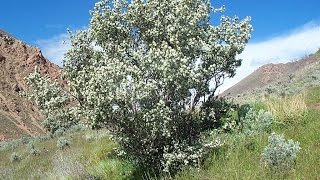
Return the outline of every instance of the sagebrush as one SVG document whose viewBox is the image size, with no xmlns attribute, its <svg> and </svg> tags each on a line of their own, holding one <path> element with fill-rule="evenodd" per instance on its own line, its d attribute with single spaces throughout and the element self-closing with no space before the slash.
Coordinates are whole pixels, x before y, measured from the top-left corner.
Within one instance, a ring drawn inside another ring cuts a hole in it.
<svg viewBox="0 0 320 180">
<path fill-rule="evenodd" d="M 269 136 L 268 140 L 268 144 L 264 150 L 262 154 L 261 163 L 262 161 L 263 165 L 269 168 L 274 171 L 281 172 L 285 172 L 293 168 L 296 162 L 297 156 L 300 150 L 299 142 L 295 142 L 291 139 L 286 142 L 283 136 L 284 135 L 279 135 L 275 133 L 273 133 Z"/>
</svg>

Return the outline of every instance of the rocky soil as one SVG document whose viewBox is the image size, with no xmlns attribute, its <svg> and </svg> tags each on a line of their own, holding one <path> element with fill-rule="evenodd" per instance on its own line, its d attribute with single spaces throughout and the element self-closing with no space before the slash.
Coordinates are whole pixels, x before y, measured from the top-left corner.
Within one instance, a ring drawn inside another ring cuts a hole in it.
<svg viewBox="0 0 320 180">
<path fill-rule="evenodd" d="M 36 106 L 18 94 L 27 89 L 25 78 L 29 73 L 33 72 L 36 66 L 37 66 L 41 74 L 48 76 L 52 79 L 63 83 L 59 75 L 62 69 L 45 58 L 39 48 L 28 45 L 0 29 L 0 142 L 6 139 L 17 138 L 24 136 L 34 136 L 45 132 L 41 125 L 42 117 Z"/>
</svg>

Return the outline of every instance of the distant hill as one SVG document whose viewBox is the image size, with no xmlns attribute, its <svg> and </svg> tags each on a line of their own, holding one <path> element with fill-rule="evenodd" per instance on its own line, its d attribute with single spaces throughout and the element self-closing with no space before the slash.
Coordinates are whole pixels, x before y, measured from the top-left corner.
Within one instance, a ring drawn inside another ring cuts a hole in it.
<svg viewBox="0 0 320 180">
<path fill-rule="evenodd" d="M 33 72 L 36 66 L 37 66 L 41 74 L 49 76 L 53 79 L 58 79 L 60 82 L 59 75 L 61 68 L 47 60 L 42 54 L 40 49 L 26 44 L 0 29 L 0 141 L 9 138 L 18 138 L 27 135 L 33 136 L 45 132 L 41 125 L 42 117 L 37 108 L 30 102 L 19 96 L 19 92 L 26 89 L 26 82 L 24 79 L 29 73 Z"/>
<path fill-rule="evenodd" d="M 246 93 L 251 93 L 254 91 L 259 91 L 264 90 L 269 91 L 271 87 L 276 88 L 275 86 L 290 86 L 290 83 L 294 83 L 297 79 L 303 80 L 303 78 L 308 78 L 304 76 L 313 76 L 314 73 L 317 77 L 317 73 L 312 70 L 320 70 L 320 65 L 319 67 L 320 59 L 320 52 L 318 52 L 309 56 L 305 57 L 300 60 L 292 62 L 287 63 L 273 64 L 267 64 L 262 66 L 233 86 L 223 92 L 220 96 L 235 96 L 242 95 Z"/>
</svg>

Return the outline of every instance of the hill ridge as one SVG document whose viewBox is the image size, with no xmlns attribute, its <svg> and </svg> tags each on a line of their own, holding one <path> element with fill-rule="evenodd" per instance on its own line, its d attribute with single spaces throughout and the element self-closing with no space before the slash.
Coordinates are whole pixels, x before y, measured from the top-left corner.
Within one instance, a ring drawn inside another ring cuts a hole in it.
<svg viewBox="0 0 320 180">
<path fill-rule="evenodd" d="M 29 45 L 25 43 L 6 32 L 0 29 L 0 141 L 5 139 L 18 138 L 24 136 L 34 136 L 45 132 L 41 125 L 41 122 L 43 118 L 37 108 L 30 102 L 19 95 L 20 92 L 27 89 L 25 78 L 29 74 L 35 70 L 33 69 L 37 66 L 41 74 L 62 82 L 59 76 L 62 69 L 45 58 L 39 48 Z"/>
<path fill-rule="evenodd" d="M 320 57 L 316 53 L 311 55 L 310 55 L 300 59 L 300 60 L 284 63 L 279 63 L 275 64 L 273 63 L 269 63 L 261 66 L 252 73 L 234 85 L 223 92 L 220 96 L 235 96 L 249 92 L 253 90 L 265 87 L 273 83 L 279 82 L 293 75 L 311 67 L 320 62 Z"/>
</svg>

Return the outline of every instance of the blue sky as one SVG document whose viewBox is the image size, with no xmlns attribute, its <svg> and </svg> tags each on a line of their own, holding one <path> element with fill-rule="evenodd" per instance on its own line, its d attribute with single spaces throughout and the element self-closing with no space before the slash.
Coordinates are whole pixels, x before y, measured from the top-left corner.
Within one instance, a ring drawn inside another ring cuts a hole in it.
<svg viewBox="0 0 320 180">
<path fill-rule="evenodd" d="M 67 28 L 74 29 L 87 25 L 90 17 L 89 11 L 94 5 L 96 1 L 94 0 L 28 0 L 4 0 L 1 2 L 0 19 L 0 27 L 25 42 L 33 44 L 40 39 L 47 39 L 65 32 Z"/>
<path fill-rule="evenodd" d="M 213 6 L 219 6 L 223 4 L 226 6 L 226 10 L 223 14 L 230 16 L 236 15 L 242 18 L 248 16 L 252 16 L 252 24 L 254 28 L 251 39 L 244 53 L 240 56 L 243 60 L 243 66 L 238 70 L 238 74 L 235 79 L 226 82 L 225 88 L 235 83 L 250 73 L 258 67 L 266 63 L 272 63 L 287 62 L 296 59 L 313 52 L 320 48 L 320 0 L 271 0 L 267 1 L 259 0 L 211 0 Z M 1 2 L 0 19 L 0 28 L 20 39 L 32 45 L 39 46 L 42 50 L 45 56 L 57 64 L 61 65 L 61 60 L 65 51 L 69 48 L 69 44 L 62 44 L 62 41 L 69 38 L 66 34 L 66 29 L 77 30 L 87 26 L 90 18 L 89 12 L 95 4 L 96 0 L 38 0 L 18 1 L 4 0 Z M 217 14 L 213 18 L 216 23 L 221 14 Z"/>
<path fill-rule="evenodd" d="M 18 1 L 4 0 L 1 2 L 0 21 L 0 27 L 8 32 L 25 41 L 32 44 L 41 39 L 46 39 L 66 32 L 66 28 L 77 29 L 86 26 L 90 18 L 89 12 L 95 4 L 96 0 L 60 0 L 48 1 L 38 0 Z M 306 1 L 300 0 L 271 0 L 267 1 L 249 0 L 211 0 L 213 6 L 227 5 L 225 14 L 230 16 L 237 15 L 241 18 L 248 16 L 252 16 L 252 24 L 255 30 L 252 35 L 252 42 L 266 39 L 286 32 L 308 23 L 312 21 L 316 22 L 320 21 L 320 0 L 310 0 Z"/>
</svg>

